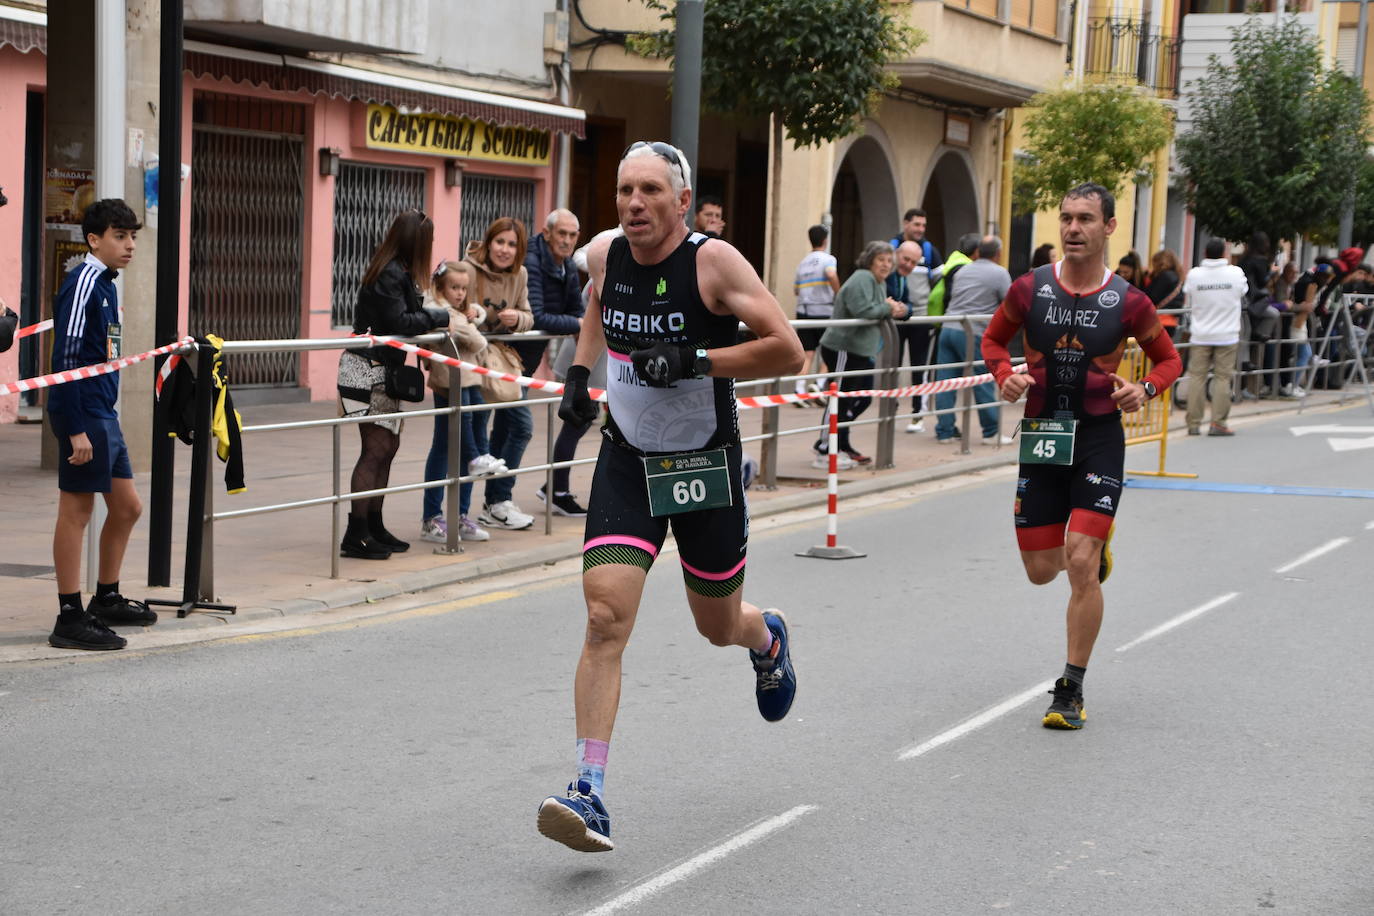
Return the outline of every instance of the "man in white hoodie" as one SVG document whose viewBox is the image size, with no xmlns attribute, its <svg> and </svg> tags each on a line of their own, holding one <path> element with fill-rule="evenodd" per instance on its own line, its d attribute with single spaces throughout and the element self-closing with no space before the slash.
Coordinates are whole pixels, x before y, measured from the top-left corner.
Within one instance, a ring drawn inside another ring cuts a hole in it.
<svg viewBox="0 0 1374 916">
<path fill-rule="evenodd" d="M 1189 435 L 1200 435 L 1208 372 L 1212 372 L 1210 436 L 1233 436 L 1233 432 L 1226 422 L 1231 404 L 1231 380 L 1235 370 L 1242 319 L 1242 307 L 1249 286 L 1244 272 L 1225 258 L 1226 242 L 1219 238 L 1212 238 L 1206 243 L 1204 260 L 1189 272 L 1183 288 L 1186 304 L 1191 310 L 1191 331 L 1187 373 L 1188 379 L 1187 427 Z"/>
</svg>

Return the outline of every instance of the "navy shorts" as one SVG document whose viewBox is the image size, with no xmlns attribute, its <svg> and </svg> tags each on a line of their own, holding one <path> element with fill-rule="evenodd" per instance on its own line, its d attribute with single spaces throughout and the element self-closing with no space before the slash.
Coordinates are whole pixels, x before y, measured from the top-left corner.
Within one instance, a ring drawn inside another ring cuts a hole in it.
<svg viewBox="0 0 1374 916">
<path fill-rule="evenodd" d="M 91 443 L 93 455 L 90 461 L 81 465 L 72 465 L 68 460 L 73 453 L 70 436 L 65 430 L 62 417 L 50 413 L 50 420 L 58 441 L 58 486 L 61 491 L 76 493 L 110 493 L 113 478 L 133 479 L 133 474 L 127 448 L 117 419 L 96 418 L 89 420 L 86 432 Z"/>
<path fill-rule="evenodd" d="M 607 439 L 603 439 L 590 494 L 584 539 L 583 570 L 608 563 L 638 566 L 646 570 L 653 564 L 671 525 L 688 589 L 708 597 L 727 597 L 743 587 L 749 524 L 748 511 L 742 487 L 742 450 L 738 444 L 725 449 L 736 496 L 733 506 L 657 517 L 651 516 L 644 469 L 640 455 Z"/>
</svg>

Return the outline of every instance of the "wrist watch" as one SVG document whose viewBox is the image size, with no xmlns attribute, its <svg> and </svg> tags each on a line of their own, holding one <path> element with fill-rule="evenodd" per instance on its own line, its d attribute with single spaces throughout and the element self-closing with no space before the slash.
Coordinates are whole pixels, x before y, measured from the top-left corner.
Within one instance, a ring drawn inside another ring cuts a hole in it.
<svg viewBox="0 0 1374 916">
<path fill-rule="evenodd" d="M 1154 383 L 1148 380 L 1144 380 L 1141 387 L 1145 390 L 1146 400 L 1156 398 L 1158 391 Z"/>
<path fill-rule="evenodd" d="M 694 377 L 700 378 L 708 375 L 712 367 L 712 362 L 707 354 L 707 350 L 703 348 L 697 348 L 695 351 L 695 357 L 692 364 L 692 369 Z"/>
</svg>

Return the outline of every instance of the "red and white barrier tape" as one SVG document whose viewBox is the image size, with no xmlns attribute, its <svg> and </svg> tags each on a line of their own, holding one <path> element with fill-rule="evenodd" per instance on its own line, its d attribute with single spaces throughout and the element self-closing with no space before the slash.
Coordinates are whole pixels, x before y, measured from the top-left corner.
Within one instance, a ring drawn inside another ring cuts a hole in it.
<svg viewBox="0 0 1374 916">
<path fill-rule="evenodd" d="M 881 390 L 860 390 L 832 392 L 814 392 L 738 397 L 737 404 L 742 409 L 771 407 L 783 404 L 825 399 L 833 396 L 903 398 L 926 394 L 957 390 L 993 381 L 991 372 L 975 376 L 952 378 L 895 389 Z M 501 372 L 435 352 L 421 347 L 388 337 L 372 336 L 373 340 L 413 354 L 454 367 L 516 383 L 522 386 L 559 394 L 564 390 L 561 383 Z M 599 389 L 591 389 L 593 400 L 605 401 L 605 392 Z M 1024 364 L 1016 367 L 1015 372 L 1027 371 Z"/>
<path fill-rule="evenodd" d="M 15 339 L 21 339 L 51 330 L 53 326 L 53 319 L 47 319 L 38 323 L 19 329 L 15 335 Z"/>
<path fill-rule="evenodd" d="M 127 367 L 154 357 L 180 349 L 194 343 L 193 338 L 187 337 L 179 341 L 150 351 L 100 364 L 52 373 L 47 375 L 0 384 L 0 396 L 50 387 L 82 379 L 86 379 L 119 371 Z"/>
</svg>

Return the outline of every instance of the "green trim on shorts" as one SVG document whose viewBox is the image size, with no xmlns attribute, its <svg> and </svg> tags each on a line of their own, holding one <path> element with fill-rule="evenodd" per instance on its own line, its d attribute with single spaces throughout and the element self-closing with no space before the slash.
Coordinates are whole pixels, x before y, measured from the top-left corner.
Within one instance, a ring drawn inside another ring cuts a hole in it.
<svg viewBox="0 0 1374 916">
<path fill-rule="evenodd" d="M 627 545 L 600 545 L 585 551 L 583 555 L 583 572 L 598 566 L 610 564 L 633 566 L 648 571 L 652 566 L 654 559 L 653 555 L 643 549 Z"/>
<path fill-rule="evenodd" d="M 717 598 L 723 598 L 731 596 L 742 588 L 746 570 L 742 567 L 736 574 L 725 580 L 712 580 L 699 577 L 689 571 L 684 566 L 683 574 L 686 587 L 692 592 L 706 597 Z"/>
</svg>

